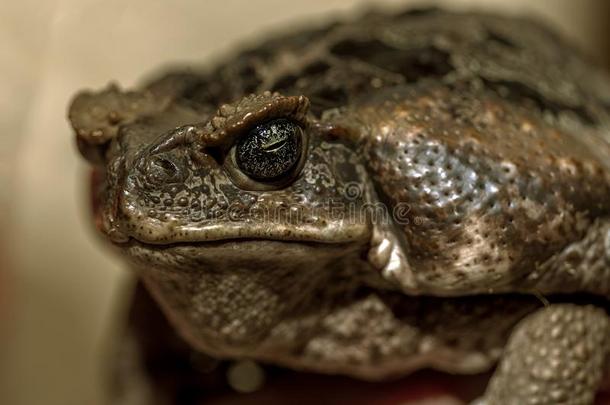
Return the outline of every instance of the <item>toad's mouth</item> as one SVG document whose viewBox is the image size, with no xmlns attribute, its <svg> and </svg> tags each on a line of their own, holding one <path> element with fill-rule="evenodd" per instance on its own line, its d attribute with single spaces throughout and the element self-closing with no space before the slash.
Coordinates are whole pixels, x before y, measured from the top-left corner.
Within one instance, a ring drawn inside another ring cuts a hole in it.
<svg viewBox="0 0 610 405">
<path fill-rule="evenodd" d="M 237 221 L 220 221 L 216 223 L 202 224 L 171 224 L 147 223 L 143 226 L 129 226 L 127 231 L 122 234 L 142 244 L 153 245 L 199 244 L 220 242 L 259 241 L 276 241 L 298 243 L 338 244 L 370 240 L 370 228 L 366 225 L 346 225 L 340 222 L 330 223 L 324 226 L 304 224 L 298 225 L 282 223 L 257 223 Z M 112 228 L 106 233 L 113 239 Z"/>
</svg>

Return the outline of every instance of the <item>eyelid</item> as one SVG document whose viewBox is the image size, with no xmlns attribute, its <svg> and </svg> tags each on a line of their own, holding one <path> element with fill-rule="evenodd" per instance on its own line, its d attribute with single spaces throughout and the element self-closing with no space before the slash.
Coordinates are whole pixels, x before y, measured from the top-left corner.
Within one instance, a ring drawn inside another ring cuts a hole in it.
<svg viewBox="0 0 610 405">
<path fill-rule="evenodd" d="M 220 147 L 226 150 L 235 144 L 237 140 L 258 126 L 273 119 L 286 118 L 297 123 L 304 129 L 307 125 L 307 114 L 309 107 L 309 100 L 304 96 L 283 96 L 278 93 L 263 92 L 263 94 L 247 96 L 235 103 L 221 106 L 216 115 L 211 118 L 205 123 L 196 124 L 198 141 L 196 142 L 202 150 L 209 147 Z"/>
</svg>

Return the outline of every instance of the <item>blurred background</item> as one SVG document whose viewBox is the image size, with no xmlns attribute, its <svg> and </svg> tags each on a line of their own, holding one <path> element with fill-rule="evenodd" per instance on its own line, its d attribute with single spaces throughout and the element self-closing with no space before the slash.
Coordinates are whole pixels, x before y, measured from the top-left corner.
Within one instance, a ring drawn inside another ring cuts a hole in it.
<svg viewBox="0 0 610 405">
<path fill-rule="evenodd" d="M 87 200 L 87 168 L 77 154 L 70 129 L 65 118 L 67 105 L 75 92 L 83 87 L 99 88 L 112 79 L 127 87 L 135 85 L 143 78 L 169 65 L 211 63 L 241 43 L 295 22 L 305 25 L 309 22 L 319 24 L 335 16 L 347 16 L 366 7 L 393 7 L 434 3 L 451 8 L 479 8 L 538 17 L 548 22 L 593 58 L 608 66 L 610 61 L 610 3 L 603 0 L 458 0 L 433 2 L 332 0 L 209 0 L 205 1 L 109 0 L 22 0 L 0 4 L 0 73 L 2 88 L 0 101 L 0 349 L 0 403 L 14 405 L 96 405 L 102 403 L 102 382 L 104 358 L 113 333 L 120 327 L 125 294 L 130 282 L 130 274 L 98 238 L 89 222 Z"/>
</svg>

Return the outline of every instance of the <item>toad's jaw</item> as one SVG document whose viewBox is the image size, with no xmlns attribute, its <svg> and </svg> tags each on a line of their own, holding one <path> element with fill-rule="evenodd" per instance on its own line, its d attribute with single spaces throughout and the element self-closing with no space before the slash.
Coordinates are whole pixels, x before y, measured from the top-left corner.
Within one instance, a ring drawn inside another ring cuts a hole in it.
<svg viewBox="0 0 610 405">
<path fill-rule="evenodd" d="M 198 242 L 180 242 L 161 244 L 157 243 L 153 244 L 144 242 L 131 237 L 127 242 L 116 244 L 129 258 L 134 259 L 136 266 L 141 265 L 148 267 L 167 267 L 176 270 L 187 270 L 203 266 L 212 266 L 216 268 L 258 268 L 262 266 L 276 266 L 280 264 L 291 267 L 294 262 L 310 267 L 348 255 L 353 255 L 358 258 L 363 257 L 368 246 L 366 242 L 352 242 L 338 243 L 280 240 L 257 238 L 240 238 Z M 174 261 L 177 257 L 181 258 L 181 266 L 174 266 Z"/>
<path fill-rule="evenodd" d="M 310 243 L 347 243 L 366 240 L 370 239 L 370 230 L 366 224 L 347 224 L 342 221 L 335 221 L 323 225 L 306 223 L 302 224 L 254 222 L 231 221 L 203 224 L 183 224 L 155 221 L 148 221 L 142 226 L 137 227 L 131 226 L 126 234 L 130 237 L 140 242 L 153 245 L 162 245 L 180 243 L 200 243 L 233 240 L 267 240 Z"/>
<path fill-rule="evenodd" d="M 137 207 L 125 203 L 119 194 L 112 203 L 102 203 L 99 198 L 104 180 L 104 175 L 95 169 L 92 173 L 92 209 L 96 227 L 115 244 L 123 244 L 133 240 L 144 244 L 153 245 L 189 244 L 211 242 L 243 240 L 264 240 L 309 243 L 341 244 L 348 243 L 368 242 L 371 238 L 372 226 L 367 221 L 349 216 L 334 218 L 330 214 L 325 216 L 305 211 L 281 219 L 248 217 L 239 216 L 228 207 L 224 216 L 219 218 L 196 218 L 189 220 L 174 218 L 170 212 L 161 213 L 154 217 L 149 216 Z"/>
</svg>

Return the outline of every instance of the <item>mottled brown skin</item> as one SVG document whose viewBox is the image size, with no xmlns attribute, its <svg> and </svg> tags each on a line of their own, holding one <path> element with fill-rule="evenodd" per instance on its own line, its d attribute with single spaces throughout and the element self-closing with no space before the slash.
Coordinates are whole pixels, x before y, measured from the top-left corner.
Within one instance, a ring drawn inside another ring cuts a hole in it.
<svg viewBox="0 0 610 405">
<path fill-rule="evenodd" d="M 206 72 L 187 70 L 167 75 L 134 92 L 125 92 L 113 86 L 96 93 L 81 92 L 71 105 L 70 116 L 81 151 L 103 179 L 96 189 L 96 225 L 120 248 L 181 336 L 200 351 L 219 358 L 248 358 L 309 371 L 344 374 L 370 380 L 397 377 L 427 366 L 452 373 L 478 373 L 500 362 L 484 397 L 487 404 L 591 404 L 606 365 L 610 325 L 605 311 L 610 288 L 610 81 L 556 36 L 533 22 L 486 15 L 422 11 L 391 15 L 372 13 L 356 21 L 277 37 Z M 235 144 L 254 127 L 277 118 L 288 118 L 303 130 L 302 158 L 287 174 L 268 183 L 247 177 L 235 163 Z"/>
</svg>

